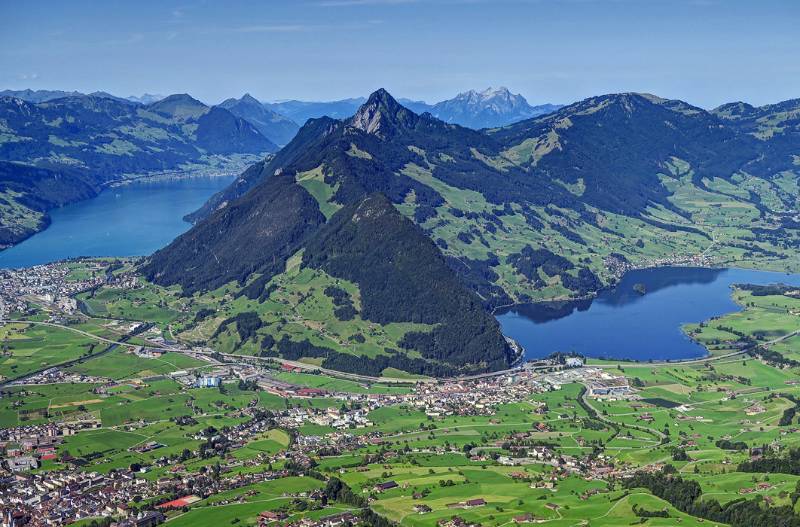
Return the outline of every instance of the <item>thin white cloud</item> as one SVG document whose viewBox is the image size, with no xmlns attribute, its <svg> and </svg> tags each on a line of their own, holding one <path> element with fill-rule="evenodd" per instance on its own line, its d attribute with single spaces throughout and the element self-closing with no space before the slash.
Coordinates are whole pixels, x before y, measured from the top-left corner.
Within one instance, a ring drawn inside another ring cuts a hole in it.
<svg viewBox="0 0 800 527">
<path fill-rule="evenodd" d="M 375 5 L 393 5 L 417 3 L 420 0 L 324 0 L 317 2 L 317 5 L 328 7 L 364 6 Z"/>
<path fill-rule="evenodd" d="M 246 33 L 293 32 L 309 31 L 315 29 L 315 26 L 299 24 L 278 24 L 276 25 L 256 25 L 231 28 L 231 32 L 242 33 Z"/>
<path fill-rule="evenodd" d="M 295 33 L 319 31 L 328 31 L 332 30 L 341 31 L 349 31 L 366 29 L 372 27 L 383 24 L 383 20 L 377 19 L 371 19 L 363 22 L 359 22 L 348 24 L 303 24 L 299 23 L 291 24 L 260 24 L 223 28 L 217 28 L 202 30 L 198 32 L 205 33 Z"/>
</svg>

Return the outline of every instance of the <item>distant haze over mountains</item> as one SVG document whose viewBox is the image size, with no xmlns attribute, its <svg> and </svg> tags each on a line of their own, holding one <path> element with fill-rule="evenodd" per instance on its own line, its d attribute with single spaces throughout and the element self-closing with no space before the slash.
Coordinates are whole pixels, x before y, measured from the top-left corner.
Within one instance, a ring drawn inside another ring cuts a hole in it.
<svg viewBox="0 0 800 527">
<path fill-rule="evenodd" d="M 499 127 L 557 110 L 561 105 L 550 104 L 532 105 L 521 95 L 511 93 L 506 87 L 490 88 L 481 91 L 471 90 L 459 94 L 454 98 L 431 104 L 413 99 L 398 99 L 407 107 L 417 113 L 430 113 L 435 117 L 449 123 L 458 124 L 475 129 Z M 254 125 L 266 137 L 280 146 L 289 142 L 301 125 L 309 119 L 326 116 L 336 119 L 351 117 L 366 100 L 365 96 L 329 101 L 310 101 L 290 100 L 274 102 L 259 101 L 248 93 L 239 98 L 230 98 L 218 104 Z M 16 97 L 31 102 L 42 102 L 70 96 L 80 96 L 82 93 L 53 90 L 6 90 L 0 92 L 0 96 Z M 162 99 L 161 95 L 145 94 L 141 96 L 118 97 L 104 92 L 95 92 L 90 94 L 148 105 Z"/>
<path fill-rule="evenodd" d="M 249 94 L 246 94 L 239 99 L 231 98 L 222 102 L 219 106 L 228 110 L 235 115 L 250 122 L 266 137 L 278 145 L 284 145 L 290 141 L 298 131 L 299 125 L 292 119 L 270 109 Z"/>
<path fill-rule="evenodd" d="M 458 94 L 456 97 L 433 104 L 409 99 L 397 99 L 406 107 L 419 114 L 427 112 L 443 121 L 476 129 L 504 126 L 522 120 L 552 112 L 558 109 L 562 105 L 548 104 L 531 106 L 522 95 L 511 93 L 506 87 L 490 88 L 481 91 L 471 90 Z M 294 100 L 276 103 L 265 103 L 265 106 L 302 124 L 308 119 L 326 116 L 339 119 L 351 116 L 366 102 L 366 98 L 360 97 L 326 102 L 307 102 Z"/>
</svg>

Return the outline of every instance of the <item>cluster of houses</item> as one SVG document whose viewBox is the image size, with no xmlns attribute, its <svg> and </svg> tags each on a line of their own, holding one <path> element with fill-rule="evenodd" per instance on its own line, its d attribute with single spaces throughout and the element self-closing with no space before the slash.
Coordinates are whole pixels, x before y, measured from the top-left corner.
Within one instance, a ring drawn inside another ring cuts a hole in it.
<svg viewBox="0 0 800 527">
<path fill-rule="evenodd" d="M 83 280 L 69 280 L 70 270 L 66 263 L 53 263 L 20 269 L 0 269 L 0 318 L 4 318 L 13 312 L 25 312 L 27 308 L 27 300 L 34 300 L 55 308 L 63 307 L 66 312 L 71 313 L 75 311 L 76 306 L 71 296 L 102 284 L 106 281 L 104 273 L 98 272 L 96 277 Z M 102 264 L 97 264 L 97 271 L 101 271 Z"/>
<path fill-rule="evenodd" d="M 12 382 L 8 385 L 19 385 L 23 383 L 27 386 L 32 385 L 61 384 L 75 383 L 102 384 L 109 382 L 108 378 L 101 377 L 66 371 L 57 367 L 53 367 L 29 377 L 25 377 L 24 381 Z"/>
<path fill-rule="evenodd" d="M 99 422 L 95 420 L 89 420 L 60 424 L 52 423 L 0 429 L 0 454 L 3 458 L 0 467 L 12 473 L 26 472 L 38 468 L 43 461 L 54 460 L 57 456 L 56 448 L 62 441 L 64 436 L 74 435 L 77 431 L 99 427 Z"/>
<path fill-rule="evenodd" d="M 711 254 L 706 252 L 693 255 L 677 254 L 656 258 L 645 258 L 638 261 L 635 265 L 629 262 L 624 256 L 614 253 L 604 258 L 604 264 L 607 270 L 618 280 L 628 271 L 638 269 L 644 269 L 656 267 L 675 266 L 709 267 L 714 265 L 714 260 Z"/>
<path fill-rule="evenodd" d="M 111 515 L 123 517 L 127 516 L 130 512 L 126 504 L 132 501 L 135 496 L 149 496 L 147 480 L 139 479 L 128 473 L 113 473 L 106 475 L 91 472 L 63 471 L 44 474 L 20 474 L 4 477 L 2 482 L 6 490 L 0 494 L 0 509 L 17 515 L 13 525 L 25 524 L 34 527 L 49 525 L 63 525 L 80 519 Z"/>
<path fill-rule="evenodd" d="M 104 285 L 121 288 L 134 288 L 138 286 L 138 278 L 133 274 L 127 273 L 113 274 L 107 272 L 112 262 L 91 260 L 82 264 L 88 277 L 79 279 L 72 275 L 69 263 L 59 262 L 18 269 L 0 269 L 0 318 L 4 318 L 14 312 L 26 312 L 28 308 L 27 301 L 31 300 L 55 311 L 69 315 L 77 311 L 77 303 L 73 297 L 77 294 Z"/>
</svg>

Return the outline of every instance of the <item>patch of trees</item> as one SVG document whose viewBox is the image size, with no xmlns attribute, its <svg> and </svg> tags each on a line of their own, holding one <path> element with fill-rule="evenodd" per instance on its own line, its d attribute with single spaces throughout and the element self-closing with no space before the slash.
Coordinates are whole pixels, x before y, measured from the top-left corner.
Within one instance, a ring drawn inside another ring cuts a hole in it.
<svg viewBox="0 0 800 527">
<path fill-rule="evenodd" d="M 715 445 L 719 448 L 725 450 L 745 451 L 749 448 L 745 442 L 741 441 L 732 442 L 732 441 L 726 439 L 716 440 Z"/>
<path fill-rule="evenodd" d="M 326 484 L 324 492 L 329 501 L 334 501 L 360 508 L 367 507 L 368 503 L 363 497 L 353 492 L 349 486 L 336 477 L 331 477 Z"/>
<path fill-rule="evenodd" d="M 470 232 L 458 232 L 457 239 L 466 244 L 471 244 L 474 239 L 474 237 Z"/>
<path fill-rule="evenodd" d="M 709 235 L 703 231 L 694 227 L 683 225 L 679 225 L 661 222 L 645 216 L 638 218 L 651 225 L 668 232 L 684 232 L 699 235 L 707 239 L 710 239 Z"/>
<path fill-rule="evenodd" d="M 550 224 L 550 227 L 557 232 L 558 232 L 568 240 L 569 240 L 580 245 L 586 245 L 585 241 L 580 235 L 573 231 L 559 224 Z"/>
<path fill-rule="evenodd" d="M 787 426 L 791 425 L 795 417 L 800 406 L 800 402 L 797 398 L 790 394 L 781 393 L 780 396 L 792 402 L 795 406 L 785 409 L 778 423 L 779 426 Z"/>
<path fill-rule="evenodd" d="M 271 350 L 275 347 L 276 343 L 275 339 L 272 335 L 266 334 L 262 339 L 261 344 L 262 354 L 263 356 L 263 350 Z"/>
<path fill-rule="evenodd" d="M 254 312 L 249 311 L 239 313 L 232 317 L 228 318 L 222 322 L 211 338 L 215 338 L 231 324 L 235 324 L 237 332 L 242 342 L 244 342 L 256 336 L 256 331 L 262 327 L 263 323 L 258 314 Z"/>
<path fill-rule="evenodd" d="M 237 297 L 244 296 L 252 300 L 258 300 L 259 303 L 262 303 L 269 298 L 270 294 L 277 289 L 277 285 L 273 284 L 267 285 L 273 276 L 269 275 L 262 275 L 252 281 L 241 289 L 235 296 Z"/>
<path fill-rule="evenodd" d="M 734 287 L 745 291 L 749 291 L 752 296 L 764 296 L 783 295 L 790 291 L 796 290 L 799 288 L 783 284 L 771 284 L 767 285 L 747 284 L 734 284 Z"/>
<path fill-rule="evenodd" d="M 428 220 L 437 216 L 437 210 L 435 207 L 428 205 L 424 204 L 416 207 L 414 211 L 414 221 L 420 224 Z"/>
<path fill-rule="evenodd" d="M 560 274 L 562 285 L 566 288 L 576 292 L 580 295 L 583 296 L 591 292 L 599 290 L 602 286 L 602 284 L 597 276 L 592 271 L 587 268 L 580 268 L 576 278 L 565 272 Z"/>
<path fill-rule="evenodd" d="M 215 313 L 217 312 L 213 309 L 207 308 L 201 308 L 196 314 L 194 319 L 195 323 L 197 323 L 204 320 Z"/>
<path fill-rule="evenodd" d="M 673 461 L 690 461 L 690 459 L 685 449 L 681 448 L 678 448 L 674 449 L 672 457 Z"/>
<path fill-rule="evenodd" d="M 574 265 L 567 259 L 544 248 L 533 249 L 529 244 L 518 253 L 509 256 L 508 260 L 517 271 L 530 280 L 540 281 L 538 270 L 541 269 L 547 276 L 554 276 L 574 268 Z"/>
<path fill-rule="evenodd" d="M 739 464 L 737 470 L 741 472 L 774 473 L 779 473 L 795 475 L 800 475 L 800 448 L 792 448 L 783 456 L 771 454 L 757 459 L 752 459 Z"/>
<path fill-rule="evenodd" d="M 654 511 L 648 510 L 641 507 L 637 504 L 634 504 L 632 508 L 633 513 L 641 518 L 666 518 L 670 517 L 669 512 L 665 509 Z"/>
<path fill-rule="evenodd" d="M 753 345 L 755 344 L 752 338 L 745 339 L 752 347 L 746 352 L 752 356 L 765 361 L 771 365 L 779 367 L 790 367 L 792 368 L 800 366 L 800 362 L 786 357 L 777 351 L 767 348 Z"/>
<path fill-rule="evenodd" d="M 451 376 L 456 374 L 457 370 L 450 365 L 433 363 L 417 358 L 413 359 L 397 352 L 387 355 L 381 354 L 367 360 L 362 356 L 338 352 L 332 349 L 314 345 L 307 340 L 299 341 L 294 341 L 285 335 L 278 343 L 277 348 L 281 356 L 290 360 L 297 360 L 303 357 L 319 358 L 324 356 L 325 360 L 321 363 L 323 368 L 346 372 L 378 377 L 384 369 L 391 367 L 419 375 L 438 376 Z M 263 356 L 273 355 L 269 352 L 262 352 Z"/>
<path fill-rule="evenodd" d="M 348 485 L 337 478 L 331 477 L 326 484 L 324 491 L 325 496 L 329 502 L 334 501 L 358 508 L 362 509 L 357 514 L 360 520 L 360 524 L 370 527 L 391 527 L 395 524 L 371 510 L 368 506 L 368 501 L 363 497 L 355 493 Z"/>
<path fill-rule="evenodd" d="M 338 320 L 345 321 L 352 320 L 357 313 L 352 302 L 350 295 L 343 289 L 336 286 L 327 286 L 324 291 L 325 295 L 331 298 L 335 307 L 334 314 Z"/>
<path fill-rule="evenodd" d="M 242 391 L 259 391 L 258 383 L 254 380 L 240 380 L 238 384 L 238 389 Z"/>
<path fill-rule="evenodd" d="M 734 527 L 800 527 L 800 520 L 791 506 L 781 506 L 775 507 L 763 506 L 760 499 L 737 499 L 723 505 L 714 499 L 701 499 L 702 490 L 698 482 L 684 479 L 674 473 L 675 468 L 668 464 L 662 471 L 654 473 L 637 472 L 633 477 L 624 481 L 623 484 L 627 489 L 644 488 L 686 514 L 721 523 L 726 523 Z"/>
<path fill-rule="evenodd" d="M 499 260 L 496 255 L 490 253 L 487 259 L 483 260 L 460 257 L 447 256 L 446 261 L 449 267 L 457 274 L 460 279 L 483 299 L 483 305 L 488 309 L 512 303 L 512 300 L 502 288 L 494 283 L 500 276 L 492 269 L 500 264 Z"/>
</svg>

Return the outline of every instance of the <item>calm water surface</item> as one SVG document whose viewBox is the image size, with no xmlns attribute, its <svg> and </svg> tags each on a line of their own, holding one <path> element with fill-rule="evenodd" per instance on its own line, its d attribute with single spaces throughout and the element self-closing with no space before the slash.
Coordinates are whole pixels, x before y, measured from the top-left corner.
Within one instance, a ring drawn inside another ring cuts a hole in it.
<svg viewBox="0 0 800 527">
<path fill-rule="evenodd" d="M 50 214 L 52 221 L 50 227 L 8 250 L 0 251 L 0 268 L 25 267 L 76 256 L 130 256 L 147 255 L 164 246 L 189 228 L 190 224 L 182 220 L 184 215 L 197 209 L 214 193 L 228 185 L 234 177 L 196 177 L 180 179 L 138 182 L 105 190 L 95 198 L 52 210 Z"/>
<path fill-rule="evenodd" d="M 706 349 L 689 339 L 681 330 L 682 324 L 702 321 L 740 309 L 732 300 L 730 286 L 735 283 L 767 284 L 780 282 L 800 286 L 800 275 L 733 269 L 727 270 L 669 267 L 628 272 L 615 289 L 605 291 L 592 301 L 538 304 L 518 306 L 499 314 L 498 318 L 505 334 L 515 339 L 525 347 L 527 358 L 540 358 L 555 352 L 577 352 L 585 356 L 640 360 L 677 360 L 705 356 Z M 632 287 L 638 283 L 645 285 L 646 294 L 640 295 Z"/>
</svg>

